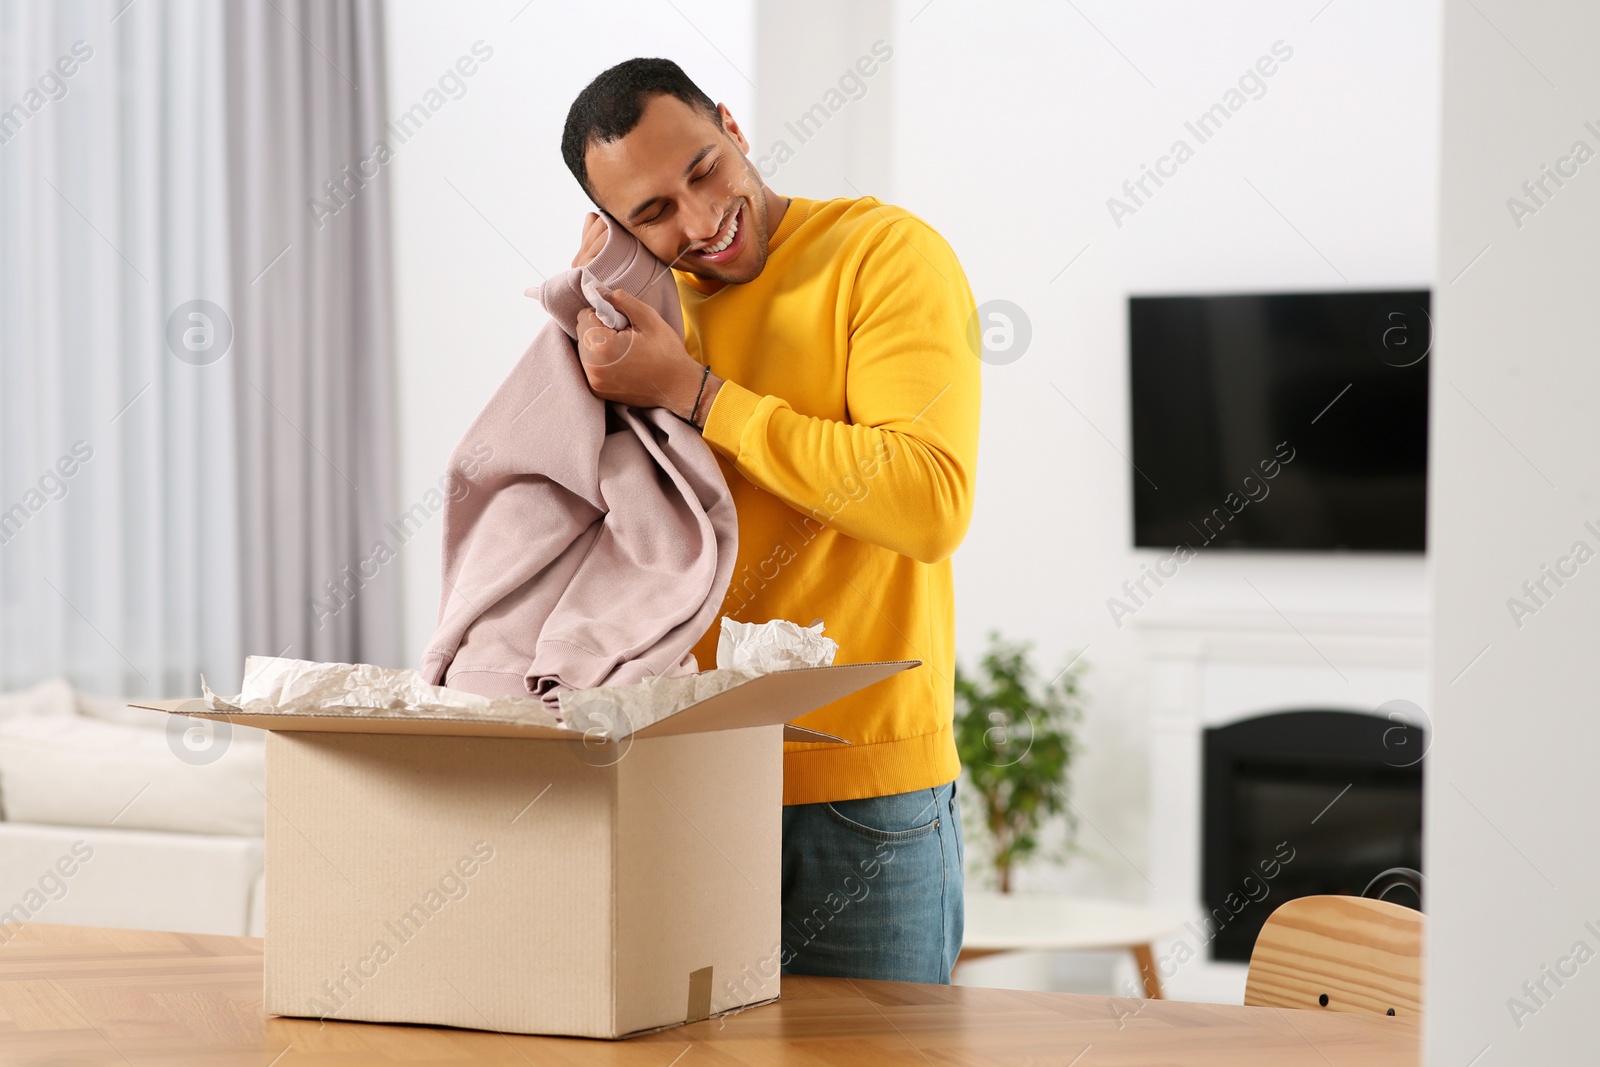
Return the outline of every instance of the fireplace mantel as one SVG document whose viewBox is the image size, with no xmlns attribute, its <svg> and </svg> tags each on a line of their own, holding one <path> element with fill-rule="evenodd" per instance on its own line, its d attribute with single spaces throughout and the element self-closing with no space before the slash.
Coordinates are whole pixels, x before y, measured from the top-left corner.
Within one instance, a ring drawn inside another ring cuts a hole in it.
<svg viewBox="0 0 1600 1067">
<path fill-rule="evenodd" d="M 1202 613 L 1137 616 L 1130 622 L 1150 655 L 1161 658 L 1255 662 L 1323 662 L 1323 655 L 1342 667 L 1341 655 L 1348 656 L 1352 663 L 1425 667 L 1426 660 L 1427 619 L 1423 615 L 1298 613 L 1289 618 L 1272 611 L 1251 612 L 1223 611 Z"/>
</svg>

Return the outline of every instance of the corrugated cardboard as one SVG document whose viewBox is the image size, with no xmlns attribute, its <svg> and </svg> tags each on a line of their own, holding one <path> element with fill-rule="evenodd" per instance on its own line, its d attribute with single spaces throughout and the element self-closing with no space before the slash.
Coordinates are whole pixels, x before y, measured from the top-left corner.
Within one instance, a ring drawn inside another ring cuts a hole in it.
<svg viewBox="0 0 1600 1067">
<path fill-rule="evenodd" d="M 267 729 L 265 1007 L 270 1014 L 445 1025 L 510 1032 L 613 1038 L 691 1021 L 773 999 L 779 992 L 782 740 L 844 743 L 785 723 L 921 661 L 905 660 L 796 669 L 762 675 L 687 707 L 628 736 L 599 741 L 552 728 L 450 715 L 332 715 L 211 712 L 195 699 L 139 705 Z"/>
</svg>

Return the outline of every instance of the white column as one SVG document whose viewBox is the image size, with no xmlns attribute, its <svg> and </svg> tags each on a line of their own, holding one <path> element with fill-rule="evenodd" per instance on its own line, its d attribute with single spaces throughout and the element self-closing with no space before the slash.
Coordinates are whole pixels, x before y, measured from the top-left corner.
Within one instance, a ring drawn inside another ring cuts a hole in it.
<svg viewBox="0 0 1600 1067">
<path fill-rule="evenodd" d="M 1596 348 L 1600 210 L 1600 82 L 1592 47 L 1600 37 L 1600 8 L 1586 0 L 1447 0 L 1442 95 L 1441 217 L 1432 376 L 1429 526 L 1434 626 L 1431 713 L 1436 730 L 1426 769 L 1426 867 L 1429 932 L 1426 1063 L 1450 1067 L 1593 1062 L 1600 997 L 1600 853 L 1591 826 L 1600 803 L 1600 671 L 1595 670 L 1600 613 L 1600 464 L 1593 428 L 1600 422 L 1600 364 Z"/>
</svg>

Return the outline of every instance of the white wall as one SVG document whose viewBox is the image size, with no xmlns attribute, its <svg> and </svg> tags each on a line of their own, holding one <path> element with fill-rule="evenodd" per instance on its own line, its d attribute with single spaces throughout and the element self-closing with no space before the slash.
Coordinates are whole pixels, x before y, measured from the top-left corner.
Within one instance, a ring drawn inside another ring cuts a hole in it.
<svg viewBox="0 0 1600 1067">
<path fill-rule="evenodd" d="M 896 19 L 895 197 L 938 227 L 960 254 L 979 302 L 1003 298 L 1021 306 L 1032 323 L 1032 347 L 1012 364 L 986 367 L 977 515 L 957 559 L 959 649 L 974 657 L 990 625 L 1036 641 L 1043 663 L 1088 645 L 1092 708 L 1078 803 L 1104 837 L 1085 827 L 1083 843 L 1093 850 L 1064 880 L 1084 890 L 1138 896 L 1148 888 L 1110 844 L 1138 863 L 1144 847 L 1145 747 L 1140 658 L 1127 626 L 1116 628 L 1104 603 L 1158 551 L 1131 551 L 1124 301 L 1130 292 L 1428 285 L 1433 274 L 1437 14 L 1434 3 L 1339 2 L 1310 21 L 1318 6 L 1239 2 L 1133 8 L 1102 2 L 1064 6 L 904 2 Z M 1416 558 L 1201 553 L 1143 612 L 1263 608 L 1247 577 L 1291 619 L 1301 612 L 1361 610 L 1419 614 L 1423 609 L 1422 563 Z M 1115 224 L 1105 202 L 1186 134 L 1183 123 L 1209 107 L 1279 39 L 1294 52 L 1246 105 L 1134 214 Z"/>
<path fill-rule="evenodd" d="M 809 0 L 805 3 L 759 3 L 756 31 L 757 61 L 757 114 L 762 136 L 752 140 L 752 156 L 767 183 L 780 193 L 819 199 L 871 195 L 890 199 L 896 68 L 891 44 L 895 12 L 893 0 Z"/>
<path fill-rule="evenodd" d="M 1591 828 L 1600 797 L 1594 754 L 1600 751 L 1600 679 L 1594 667 L 1600 605 L 1600 566 L 1590 562 L 1535 604 L 1520 589 L 1582 540 L 1592 556 L 1600 539 L 1600 471 L 1592 430 L 1600 419 L 1600 366 L 1595 356 L 1595 294 L 1600 286 L 1594 236 L 1600 226 L 1600 163 L 1589 161 L 1518 227 L 1507 203 L 1521 188 L 1583 141 L 1591 155 L 1600 149 L 1600 87 L 1591 47 L 1600 36 L 1600 8 L 1582 0 L 1547 0 L 1516 6 L 1450 0 L 1445 29 L 1437 354 L 1433 366 L 1433 561 L 1435 742 L 1429 756 L 1426 805 L 1430 927 L 1427 1063 L 1442 1067 L 1593 1063 L 1600 990 L 1600 863 Z M 1514 596 L 1538 610 L 1517 625 L 1508 606 Z"/>
<path fill-rule="evenodd" d="M 387 7 L 390 110 L 397 116 L 422 97 L 480 39 L 494 54 L 466 80 L 466 92 L 440 106 L 418 133 L 398 149 L 392 168 L 404 509 L 422 500 L 446 469 L 451 450 L 545 321 L 544 312 L 522 291 L 550 273 L 570 267 L 589 202 L 563 164 L 558 146 L 567 108 L 582 87 L 608 66 L 635 55 L 672 57 L 742 122 L 754 115 L 754 11 L 746 0 L 669 5 L 649 0 L 621 0 L 601 6 L 503 0 L 494 4 L 445 5 L 418 0 L 391 0 Z M 436 623 L 440 582 L 440 519 L 437 514 L 401 551 L 405 578 L 406 648 L 414 666 Z"/>
</svg>

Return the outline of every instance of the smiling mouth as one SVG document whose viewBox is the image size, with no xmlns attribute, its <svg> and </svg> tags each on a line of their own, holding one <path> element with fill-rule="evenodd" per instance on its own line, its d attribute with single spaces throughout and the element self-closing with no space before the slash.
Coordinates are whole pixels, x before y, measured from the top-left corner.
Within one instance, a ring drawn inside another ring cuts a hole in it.
<svg viewBox="0 0 1600 1067">
<path fill-rule="evenodd" d="M 742 250 L 744 242 L 744 226 L 740 224 L 743 217 L 742 203 L 715 239 L 689 254 L 693 257 L 707 263 L 723 263 L 735 258 Z"/>
</svg>

